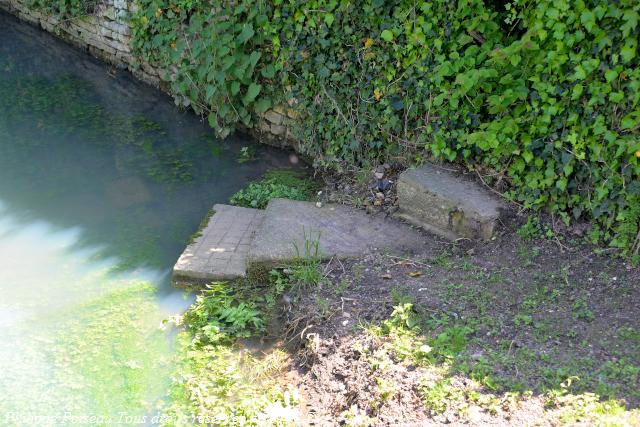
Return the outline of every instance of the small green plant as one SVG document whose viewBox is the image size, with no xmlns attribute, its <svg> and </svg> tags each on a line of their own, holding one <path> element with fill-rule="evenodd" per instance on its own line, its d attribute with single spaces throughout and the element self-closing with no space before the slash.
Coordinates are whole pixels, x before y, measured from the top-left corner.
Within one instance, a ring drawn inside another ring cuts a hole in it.
<svg viewBox="0 0 640 427">
<path fill-rule="evenodd" d="M 398 391 L 396 385 L 390 381 L 382 378 L 376 378 L 377 391 L 380 396 L 380 398 L 383 402 L 387 402 L 391 400 L 395 395 Z"/>
<path fill-rule="evenodd" d="M 217 282 L 209 285 L 201 294 L 196 297 L 196 301 L 184 316 L 185 323 L 192 330 L 200 332 L 199 338 L 204 342 L 214 343 L 222 339 L 248 337 L 264 329 L 264 322 L 260 312 L 252 302 L 241 302 L 236 300 L 226 283 Z"/>
<path fill-rule="evenodd" d="M 322 317 L 326 318 L 329 316 L 330 312 L 329 300 L 326 298 L 319 296 L 317 296 L 315 300 L 318 308 Z"/>
<path fill-rule="evenodd" d="M 531 315 L 519 314 L 515 316 L 514 320 L 514 324 L 517 326 L 529 326 L 533 324 L 533 319 Z"/>
<path fill-rule="evenodd" d="M 434 413 L 438 414 L 444 412 L 456 403 L 464 399 L 464 393 L 459 389 L 453 386 L 448 378 L 447 379 L 430 384 L 424 384 L 421 388 L 421 393 L 423 397 L 423 401 L 425 406 Z"/>
<path fill-rule="evenodd" d="M 572 312 L 574 319 L 579 320 L 583 320 L 589 322 L 593 321 L 595 317 L 594 312 L 590 308 L 587 301 L 585 297 L 577 298 L 572 307 Z"/>
<path fill-rule="evenodd" d="M 334 285 L 334 293 L 336 296 L 340 296 L 344 295 L 344 294 L 349 287 L 350 283 L 348 280 L 344 278 Z"/>
<path fill-rule="evenodd" d="M 532 215 L 527 218 L 527 222 L 523 226 L 518 229 L 518 233 L 523 239 L 528 240 L 544 237 L 549 238 L 553 238 L 556 234 L 550 227 L 545 224 L 543 224 L 539 217 Z"/>
<path fill-rule="evenodd" d="M 245 146 L 241 148 L 237 159 L 238 163 L 244 163 L 256 160 L 256 152 L 255 147 L 251 146 Z"/>
<path fill-rule="evenodd" d="M 296 258 L 289 268 L 291 281 L 298 286 L 314 286 L 324 282 L 324 277 L 320 269 L 321 258 L 320 251 L 320 239 L 321 235 L 319 231 L 314 239 L 313 232 L 303 229 L 303 246 L 301 249 L 297 242 L 293 242 L 294 247 L 296 254 Z"/>
<path fill-rule="evenodd" d="M 448 250 L 444 250 L 433 259 L 433 262 L 437 265 L 443 268 L 450 268 L 453 264 L 452 260 L 451 259 L 451 254 Z"/>
<path fill-rule="evenodd" d="M 415 305 L 415 297 L 404 292 L 399 287 L 395 287 L 391 289 L 392 302 L 394 306 L 409 304 Z"/>
<path fill-rule="evenodd" d="M 294 200 L 310 200 L 313 195 L 314 186 L 312 181 L 300 172 L 289 169 L 281 169 L 267 172 L 261 180 L 251 183 L 245 188 L 234 194 L 230 200 L 230 204 L 238 206 L 261 209 L 265 208 L 270 200 L 276 198 L 284 198 Z"/>
<path fill-rule="evenodd" d="M 429 356 L 439 361 L 452 360 L 462 352 L 465 350 L 469 343 L 469 336 L 473 331 L 470 327 L 459 325 L 454 325 L 444 329 L 435 339 L 428 342 L 432 349 Z"/>
</svg>

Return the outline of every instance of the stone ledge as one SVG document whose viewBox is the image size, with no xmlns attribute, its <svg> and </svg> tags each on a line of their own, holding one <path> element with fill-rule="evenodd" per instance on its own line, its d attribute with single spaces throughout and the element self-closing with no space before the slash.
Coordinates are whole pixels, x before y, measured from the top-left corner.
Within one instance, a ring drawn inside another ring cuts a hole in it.
<svg viewBox="0 0 640 427">
<path fill-rule="evenodd" d="M 400 175 L 397 186 L 399 206 L 398 216 L 414 224 L 451 240 L 461 237 L 487 239 L 491 239 L 501 210 L 506 206 L 492 194 L 475 182 L 462 179 L 451 172 L 434 165 L 426 165 L 416 169 L 411 169 L 404 172 Z"/>
<path fill-rule="evenodd" d="M 216 204 L 213 209 L 215 213 L 200 234 L 185 250 L 176 263 L 173 269 L 173 284 L 179 286 L 184 283 L 208 283 L 216 281 L 238 279 L 246 276 L 246 257 L 256 229 L 261 225 L 264 218 L 264 211 L 226 205 Z"/>
<path fill-rule="evenodd" d="M 280 199 L 273 199 L 268 204 L 263 224 L 257 231 L 247 257 L 248 270 L 263 269 L 283 265 L 305 255 L 305 242 L 319 241 L 318 255 L 321 259 L 358 257 L 375 250 L 387 249 L 397 253 L 410 252 L 419 252 L 424 248 L 425 240 L 423 235 L 410 227 L 390 219 L 371 216 L 360 210 L 348 206 L 328 204 L 318 208 L 314 203 Z"/>
</svg>

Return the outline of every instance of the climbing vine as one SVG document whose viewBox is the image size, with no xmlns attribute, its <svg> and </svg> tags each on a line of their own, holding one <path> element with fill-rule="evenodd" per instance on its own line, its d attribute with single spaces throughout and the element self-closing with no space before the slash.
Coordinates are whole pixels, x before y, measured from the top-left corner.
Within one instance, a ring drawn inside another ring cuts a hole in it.
<svg viewBox="0 0 640 427">
<path fill-rule="evenodd" d="M 45 13 L 52 15 L 59 16 L 63 18 L 77 18 L 93 14 L 100 0 L 30 0 L 29 5 L 32 8 L 41 10 Z"/>
<path fill-rule="evenodd" d="M 383 158 L 417 162 L 434 158 L 462 163 L 473 169 L 491 172 L 486 181 L 505 184 L 506 196 L 528 208 L 547 208 L 567 222 L 586 216 L 595 220 L 591 238 L 608 242 L 637 258 L 640 246 L 639 208 L 640 186 L 640 74 L 638 48 L 640 3 L 633 0 L 606 1 L 586 0 L 515 0 L 507 3 L 476 0 L 391 1 L 299 0 L 246 1 L 140 0 L 140 12 L 134 16 L 134 47 L 145 59 L 163 66 L 177 99 L 209 117 L 210 124 L 225 136 L 239 122 L 252 126 L 255 115 L 285 101 L 299 113 L 293 130 L 303 151 L 322 167 L 339 167 L 345 163 L 366 164 Z"/>
<path fill-rule="evenodd" d="M 272 80 L 276 75 L 275 66 L 266 47 L 270 8 L 264 0 L 259 1 L 243 0 L 238 1 L 164 0 L 142 0 L 139 12 L 133 15 L 133 49 L 145 60 L 158 65 L 166 70 L 165 78 L 171 85 L 171 90 L 180 105 L 193 108 L 196 112 L 207 116 L 209 123 L 222 137 L 227 136 L 238 122 L 250 127 L 253 122 L 252 114 L 266 111 L 272 104 L 274 86 Z"/>
</svg>

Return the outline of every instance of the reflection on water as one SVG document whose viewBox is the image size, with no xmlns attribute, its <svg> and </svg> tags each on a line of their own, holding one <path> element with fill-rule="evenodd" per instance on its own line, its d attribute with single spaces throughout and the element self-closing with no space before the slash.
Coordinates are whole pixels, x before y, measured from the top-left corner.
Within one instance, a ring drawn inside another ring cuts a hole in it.
<svg viewBox="0 0 640 427">
<path fill-rule="evenodd" d="M 213 203 L 224 202 L 248 181 L 270 168 L 286 165 L 286 153 L 256 146 L 258 162 L 237 163 L 240 148 L 251 143 L 236 136 L 223 142 L 213 139 L 210 130 L 193 115 L 176 111 L 170 99 L 120 73 L 115 76 L 102 65 L 41 32 L 0 13 L 0 239 L 0 423 L 23 425 L 5 414 L 52 416 L 65 413 L 118 416 L 121 412 L 134 415 L 154 411 L 164 393 L 170 372 L 171 340 L 160 327 L 162 319 L 182 309 L 187 301 L 168 287 L 168 272 L 188 239 Z"/>
</svg>

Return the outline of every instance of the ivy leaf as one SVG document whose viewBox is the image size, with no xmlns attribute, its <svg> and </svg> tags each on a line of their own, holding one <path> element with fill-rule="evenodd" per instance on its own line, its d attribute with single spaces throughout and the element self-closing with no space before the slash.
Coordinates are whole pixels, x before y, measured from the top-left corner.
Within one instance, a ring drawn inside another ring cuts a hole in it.
<svg viewBox="0 0 640 427">
<path fill-rule="evenodd" d="M 231 90 L 231 94 L 234 96 L 238 94 L 240 90 L 240 83 L 237 81 L 233 81 L 230 88 Z"/>
<path fill-rule="evenodd" d="M 628 41 L 622 49 L 621 48 L 620 55 L 621 55 L 624 62 L 629 62 L 635 57 L 636 53 L 636 47 L 634 46 L 629 42 Z"/>
<path fill-rule="evenodd" d="M 578 65 L 575 69 L 574 77 L 573 75 L 574 80 L 583 80 L 587 77 L 587 73 L 585 69 L 584 69 L 582 65 Z"/>
<path fill-rule="evenodd" d="M 393 33 L 389 30 L 383 30 L 381 34 L 381 38 L 385 41 L 390 42 L 392 41 L 394 37 Z"/>
<path fill-rule="evenodd" d="M 275 68 L 272 64 L 268 64 L 267 66 L 262 69 L 261 73 L 263 77 L 270 79 L 274 77 L 276 72 Z"/>
<path fill-rule="evenodd" d="M 329 13 L 327 13 L 326 15 L 325 13 L 324 20 L 325 22 L 328 27 L 331 27 L 335 19 L 335 17 L 333 14 Z"/>
<path fill-rule="evenodd" d="M 618 73 L 617 71 L 613 69 L 610 69 L 605 72 L 605 78 L 607 82 L 610 82 L 614 80 L 618 77 Z"/>
<path fill-rule="evenodd" d="M 627 115 L 622 118 L 620 123 L 620 127 L 625 130 L 634 128 L 640 124 L 640 111 L 635 111 Z"/>
<path fill-rule="evenodd" d="M 217 117 L 215 113 L 214 112 L 210 112 L 208 116 L 208 122 L 209 126 L 215 129 L 218 127 L 217 121 Z"/>
<path fill-rule="evenodd" d="M 263 97 L 258 100 L 255 103 L 253 107 L 256 112 L 260 114 L 266 112 L 272 105 L 271 101 L 267 98 Z"/>
<path fill-rule="evenodd" d="M 623 16 L 623 20 L 626 22 L 620 27 L 622 31 L 624 36 L 626 37 L 636 28 L 638 23 L 639 17 L 637 12 L 633 10 L 626 10 Z"/>
<path fill-rule="evenodd" d="M 580 17 L 581 18 L 581 22 L 584 26 L 589 32 L 593 33 L 596 26 L 596 18 L 595 14 L 591 11 L 590 10 L 586 10 L 584 11 L 583 11 Z"/>
<path fill-rule="evenodd" d="M 251 83 L 247 90 L 247 91 L 243 99 L 244 106 L 245 105 L 247 105 L 254 101 L 261 91 L 262 85 L 260 85 L 255 83 Z"/>
<path fill-rule="evenodd" d="M 252 25 L 250 24 L 244 24 L 242 28 L 242 32 L 238 35 L 237 40 L 239 44 L 245 44 L 255 33 L 255 32 Z"/>
</svg>

